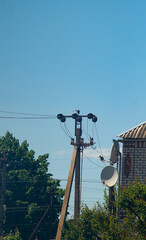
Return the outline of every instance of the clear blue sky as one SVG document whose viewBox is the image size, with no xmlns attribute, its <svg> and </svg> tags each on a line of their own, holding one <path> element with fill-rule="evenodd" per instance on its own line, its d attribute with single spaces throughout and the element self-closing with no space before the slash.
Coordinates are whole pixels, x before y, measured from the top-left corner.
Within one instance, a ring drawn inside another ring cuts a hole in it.
<svg viewBox="0 0 146 240">
<path fill-rule="evenodd" d="M 108 0 L 45 0 L 41 1 L 35 0 L 0 0 L 0 84 L 1 88 L 0 95 L 0 111 L 8 111 L 56 115 L 60 112 L 64 114 L 72 114 L 76 109 L 80 109 L 82 114 L 86 114 L 92 112 L 98 116 L 97 128 L 101 146 L 104 152 L 110 150 L 112 144 L 112 140 L 120 133 L 141 123 L 146 120 L 146 8 L 146 1 Z M 21 142 L 27 138 L 30 148 L 35 150 L 37 155 L 46 153 L 50 153 L 50 170 L 53 174 L 55 178 L 66 179 L 68 174 L 68 170 L 72 151 L 72 147 L 69 140 L 61 129 L 59 121 L 55 119 L 49 120 L 20 120 L 0 119 L 0 136 L 4 135 L 7 130 L 13 133 Z M 95 189 L 95 184 L 87 183 L 90 186 L 85 185 L 83 200 L 88 201 L 90 205 L 101 197 L 103 188 L 97 184 Z M 84 178 L 94 180 L 100 181 L 99 175 L 102 169 L 85 159 Z M 74 133 L 73 120 L 68 120 L 67 125 L 73 136 Z M 91 160 L 100 165 L 99 159 L 93 158 L 89 154 Z M 0 113 L 0 116 L 13 116 L 10 114 Z M 94 198 L 89 202 L 89 195 Z"/>
</svg>

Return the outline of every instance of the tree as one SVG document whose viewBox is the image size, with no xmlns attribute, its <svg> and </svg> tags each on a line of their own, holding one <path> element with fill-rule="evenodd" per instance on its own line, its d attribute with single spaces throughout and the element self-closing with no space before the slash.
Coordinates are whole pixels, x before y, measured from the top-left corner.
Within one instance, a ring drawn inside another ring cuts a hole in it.
<svg viewBox="0 0 146 240">
<path fill-rule="evenodd" d="M 146 234 L 145 230 L 146 212 L 146 186 L 142 183 L 138 182 L 134 182 L 134 183 L 128 186 L 120 189 L 120 198 L 117 197 L 115 203 L 116 207 L 119 207 L 123 214 L 123 219 L 121 219 L 121 215 L 119 217 L 109 212 L 105 202 L 102 207 L 98 202 L 93 209 L 89 209 L 86 205 L 83 207 L 80 215 L 77 221 L 71 220 L 67 220 L 65 225 L 64 232 L 64 239 L 75 240 L 79 239 L 82 240 L 95 240 L 99 239 L 106 240 L 114 240 L 116 239 L 121 240 L 125 239 L 126 240 L 144 240 Z"/>
<path fill-rule="evenodd" d="M 81 213 L 79 217 L 75 222 L 74 219 L 68 220 L 66 221 L 65 226 L 63 231 L 64 237 L 67 240 L 92 240 L 101 239 L 100 236 L 103 230 L 107 231 L 106 230 L 108 225 L 109 219 L 109 217 L 106 210 L 98 203 L 97 204 L 93 209 L 89 209 L 87 205 L 83 206 L 81 210 Z"/>
<path fill-rule="evenodd" d="M 128 225 L 129 223 L 132 228 L 133 226 L 133 232 L 135 227 L 135 231 L 140 233 L 143 235 L 145 235 L 146 233 L 145 228 L 146 230 L 146 185 L 140 182 L 134 181 L 136 182 L 131 183 L 128 187 L 124 187 L 121 189 L 121 193 L 119 198 L 118 205 L 121 210 L 123 210 L 124 215 L 124 219 Z M 127 221 L 130 220 L 130 222 Z"/>
<path fill-rule="evenodd" d="M 2 236 L 0 239 L 1 240 L 21 240 L 20 234 L 19 233 L 17 229 L 15 232 L 15 233 L 10 232 L 10 233 L 5 236 Z"/>
<path fill-rule="evenodd" d="M 0 159 L 3 155 L 4 149 L 9 150 L 7 161 L 7 177 L 6 194 L 6 198 L 5 205 L 6 203 L 5 220 L 4 218 L 5 223 L 3 227 L 5 232 L 7 233 L 11 230 L 18 228 L 23 240 L 28 239 L 31 233 L 44 213 L 47 208 L 51 203 L 51 193 L 53 190 L 53 210 L 50 206 L 50 212 L 46 216 L 44 220 L 40 226 L 37 233 L 39 239 L 48 239 L 55 236 L 56 230 L 58 223 L 58 217 L 61 211 L 62 199 L 64 192 L 60 187 L 60 181 L 52 178 L 52 174 L 49 173 L 48 170 L 49 165 L 48 160 L 49 155 L 47 154 L 42 155 L 35 159 L 35 153 L 33 150 L 29 150 L 29 145 L 26 140 L 20 144 L 18 139 L 15 138 L 11 133 L 7 132 L 6 135 L 0 138 Z"/>
</svg>

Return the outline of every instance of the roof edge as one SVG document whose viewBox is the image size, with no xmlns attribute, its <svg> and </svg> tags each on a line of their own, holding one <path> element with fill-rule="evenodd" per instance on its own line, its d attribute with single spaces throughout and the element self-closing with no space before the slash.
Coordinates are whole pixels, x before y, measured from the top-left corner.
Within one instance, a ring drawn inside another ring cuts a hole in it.
<svg viewBox="0 0 146 240">
<path fill-rule="evenodd" d="M 138 127 L 142 126 L 142 125 L 146 124 L 146 121 L 142 123 L 126 131 L 122 133 L 117 135 L 117 137 L 122 138 L 120 136 L 127 133 L 128 132 L 129 132 L 137 128 Z"/>
</svg>

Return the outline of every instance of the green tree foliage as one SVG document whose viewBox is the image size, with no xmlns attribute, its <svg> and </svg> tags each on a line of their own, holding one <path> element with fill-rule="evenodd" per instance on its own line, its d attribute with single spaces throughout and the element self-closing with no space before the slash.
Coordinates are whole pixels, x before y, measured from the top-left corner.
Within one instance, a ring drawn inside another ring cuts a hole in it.
<svg viewBox="0 0 146 240">
<path fill-rule="evenodd" d="M 119 208 L 122 210 L 125 215 L 125 217 L 126 223 L 132 227 L 133 227 L 133 232 L 135 227 L 135 231 L 140 233 L 144 235 L 145 234 L 146 234 L 145 230 L 146 226 L 146 185 L 141 183 L 142 182 L 135 182 L 132 184 L 130 184 L 128 188 L 124 187 L 121 191 L 120 197 L 118 203 Z M 130 219 L 129 223 L 128 224 L 129 217 Z"/>
<path fill-rule="evenodd" d="M 11 232 L 5 236 L 2 236 L 0 239 L 1 240 L 22 240 L 18 231 L 18 230 L 14 233 Z"/>
<path fill-rule="evenodd" d="M 58 223 L 58 217 L 61 211 L 62 199 L 64 192 L 60 187 L 60 181 L 52 178 L 52 175 L 48 171 L 49 164 L 48 161 L 48 154 L 41 155 L 35 160 L 35 153 L 33 150 L 29 150 L 29 146 L 26 140 L 21 144 L 18 142 L 20 141 L 7 131 L 6 135 L 0 138 L 0 158 L 3 157 L 4 148 L 5 149 L 9 150 L 7 161 L 7 166 L 6 205 L 6 209 L 4 223 L 4 231 L 9 234 L 10 230 L 14 231 L 17 227 L 21 235 L 24 240 L 28 238 L 47 208 L 50 204 L 51 200 L 51 191 L 53 191 L 53 209 L 48 212 L 37 233 L 40 240 L 49 239 L 50 235 L 50 229 L 52 233 L 52 237 L 54 237 Z"/>
<path fill-rule="evenodd" d="M 74 219 L 66 221 L 64 231 L 64 238 L 67 240 L 77 240 L 77 239 L 81 240 L 85 240 L 87 239 L 92 240 L 101 239 L 99 235 L 103 230 L 104 228 L 106 231 L 109 220 L 109 217 L 106 210 L 98 203 L 93 209 L 89 209 L 86 205 L 82 208 L 81 213 L 79 217 L 76 221 Z"/>
<path fill-rule="evenodd" d="M 78 240 L 76 239 L 85 240 L 100 240 L 98 239 L 107 240 L 132 240 L 130 239 L 137 240 L 144 240 L 146 235 L 145 231 L 146 209 L 146 187 L 143 183 L 136 182 L 126 188 L 121 189 L 119 198 L 117 198 L 115 205 L 120 208 L 122 214 L 118 217 L 110 213 L 107 208 L 107 204 L 105 202 L 102 207 L 98 202 L 93 209 L 90 209 L 86 206 L 83 207 L 80 216 L 75 222 L 74 219 L 66 221 L 64 232 L 64 236 L 66 240 Z M 123 219 L 120 218 L 123 214 Z"/>
</svg>

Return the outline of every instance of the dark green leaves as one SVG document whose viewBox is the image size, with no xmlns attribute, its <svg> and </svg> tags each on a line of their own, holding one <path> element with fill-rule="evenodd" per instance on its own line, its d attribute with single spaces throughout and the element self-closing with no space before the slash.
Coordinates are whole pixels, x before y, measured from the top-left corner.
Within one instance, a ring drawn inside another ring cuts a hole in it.
<svg viewBox="0 0 146 240">
<path fill-rule="evenodd" d="M 53 206 L 50 213 L 49 211 L 46 216 L 37 233 L 40 240 L 49 239 L 50 235 L 50 226 L 52 226 L 51 232 L 52 236 L 50 237 L 55 237 L 58 221 L 58 217 L 61 210 L 62 203 L 62 199 L 64 192 L 60 187 L 60 181 L 52 178 L 52 175 L 48 171 L 49 164 L 48 159 L 49 155 L 45 154 L 35 159 L 35 153 L 33 150 L 29 150 L 29 145 L 26 140 L 20 144 L 18 139 L 14 138 L 8 131 L 5 136 L 0 138 L 0 157 L 2 157 L 5 149 L 9 150 L 7 160 L 7 164 L 6 189 L 5 196 L 6 200 L 5 203 L 6 207 L 5 218 L 5 223 L 3 227 L 5 232 L 8 233 L 12 230 L 18 229 L 21 235 L 23 240 L 27 240 L 46 210 L 51 203 L 51 192 L 53 188 Z M 52 225 L 49 224 L 51 220 Z"/>
<path fill-rule="evenodd" d="M 86 206 L 83 207 L 80 215 L 76 223 L 73 219 L 67 221 L 64 230 L 64 235 L 65 239 L 77 240 L 78 239 L 87 240 L 85 239 L 92 240 L 100 239 L 105 240 L 117 240 L 115 239 L 121 240 L 125 239 L 126 240 L 144 240 L 146 234 L 145 230 L 146 216 L 146 187 L 143 183 L 137 182 L 132 183 L 127 189 L 126 187 L 120 190 L 120 198 L 116 197 L 115 205 L 120 208 L 120 212 L 125 216 L 121 219 L 121 214 L 119 219 L 116 215 L 112 214 L 108 211 L 107 204 L 107 196 L 105 202 L 102 207 L 99 203 L 92 209 L 90 209 Z"/>
</svg>

